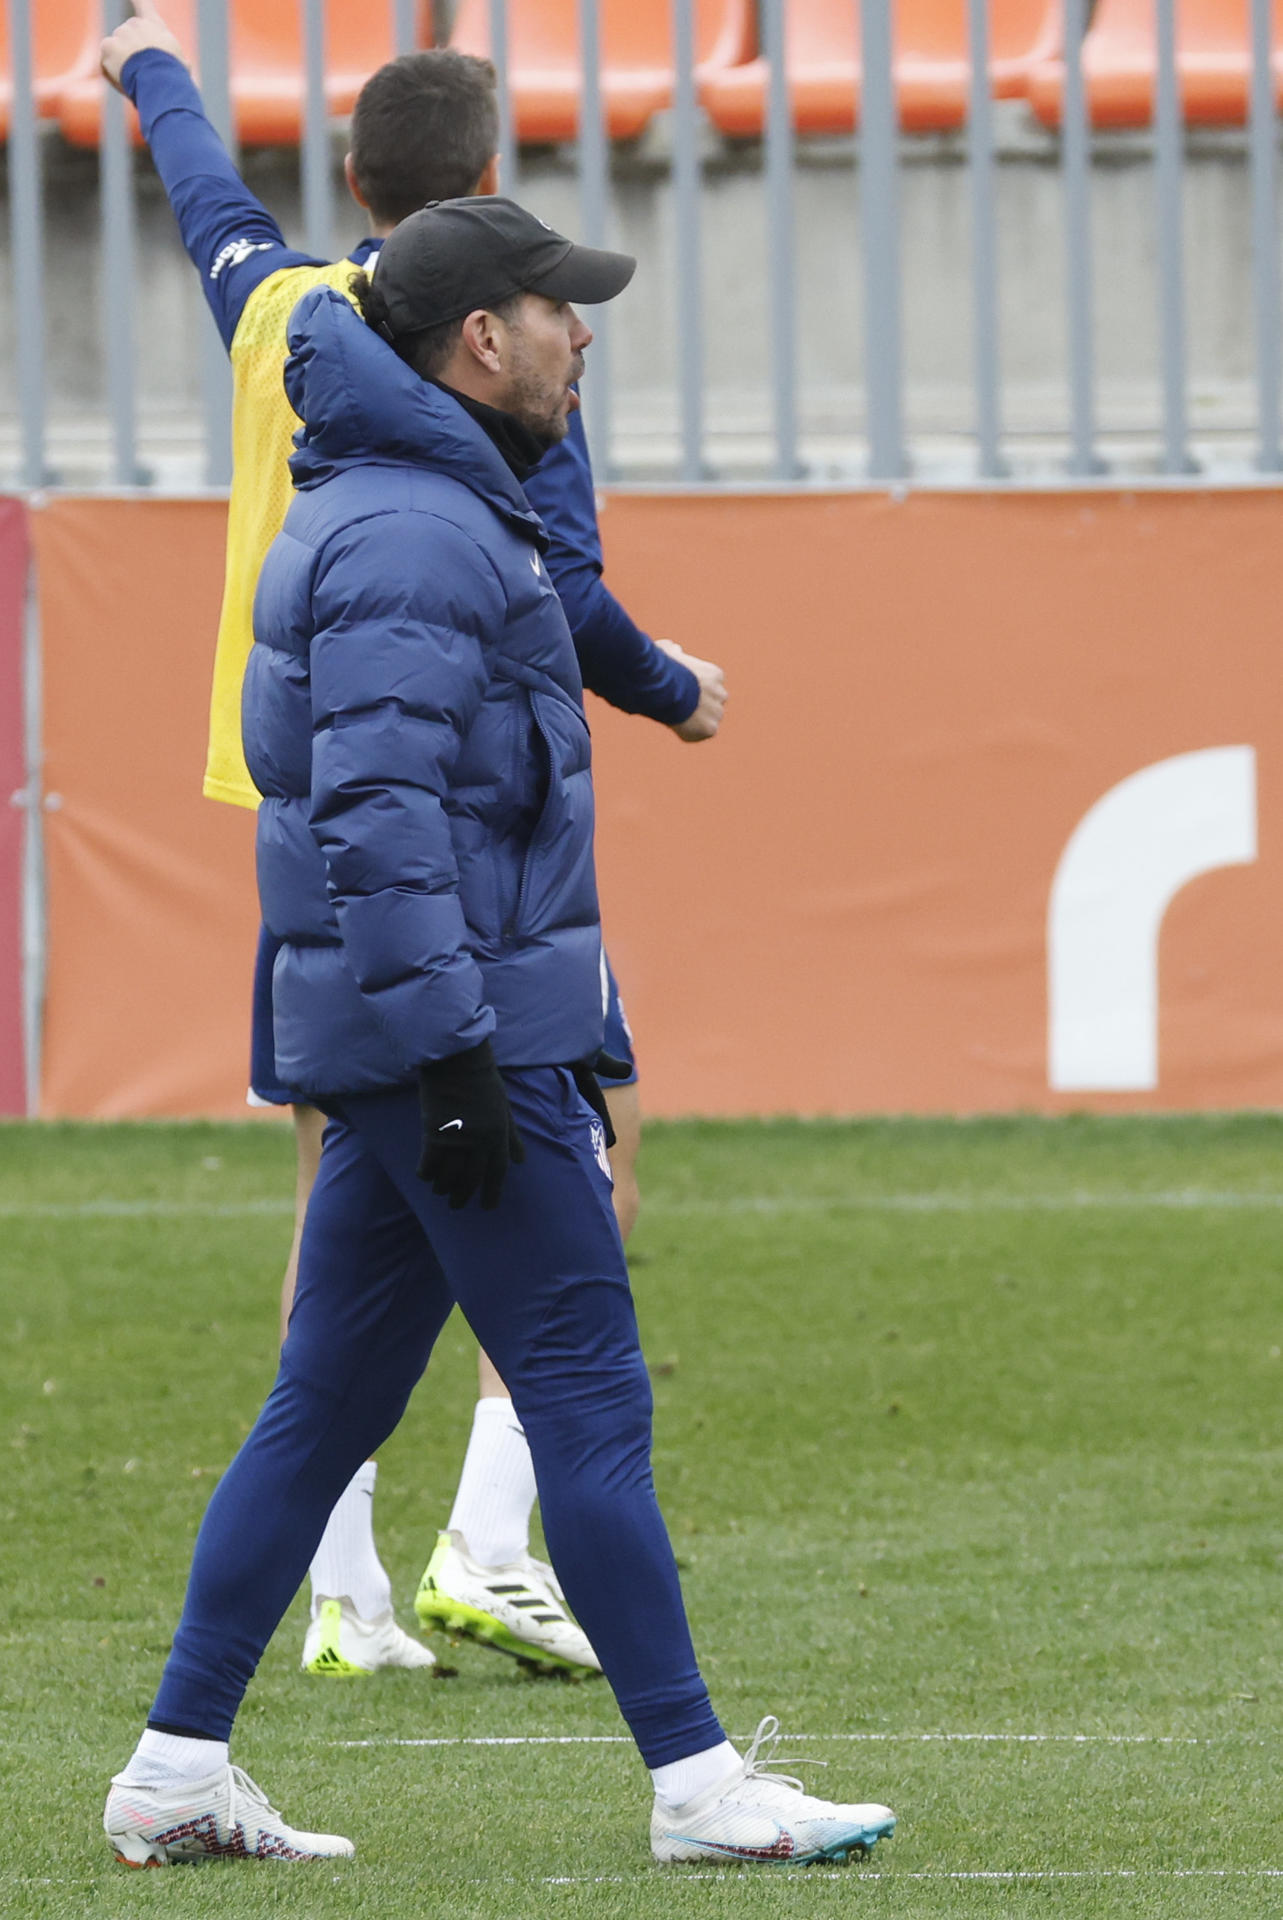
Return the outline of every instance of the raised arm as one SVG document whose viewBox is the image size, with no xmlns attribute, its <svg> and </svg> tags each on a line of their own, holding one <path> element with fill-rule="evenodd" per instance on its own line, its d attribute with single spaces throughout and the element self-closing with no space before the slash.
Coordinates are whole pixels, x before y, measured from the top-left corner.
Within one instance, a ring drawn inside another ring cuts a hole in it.
<svg viewBox="0 0 1283 1920">
<path fill-rule="evenodd" d="M 100 60 L 105 78 L 137 106 L 145 139 L 179 225 L 181 239 L 201 278 L 202 289 L 228 348 L 246 302 L 256 286 L 281 267 L 309 263 L 313 257 L 289 248 L 275 219 L 249 191 L 204 110 L 181 45 L 149 0 L 135 0 L 137 12 L 103 41 Z"/>
</svg>

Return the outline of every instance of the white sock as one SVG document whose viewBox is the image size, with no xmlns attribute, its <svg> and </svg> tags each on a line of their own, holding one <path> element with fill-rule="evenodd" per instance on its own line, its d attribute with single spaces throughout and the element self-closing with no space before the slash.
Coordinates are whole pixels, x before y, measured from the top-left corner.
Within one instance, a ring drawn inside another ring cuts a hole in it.
<svg viewBox="0 0 1283 1920">
<path fill-rule="evenodd" d="M 470 1439 L 449 1523 L 450 1530 L 462 1533 L 470 1557 L 486 1568 L 510 1564 L 529 1548 L 529 1519 L 537 1493 L 527 1440 L 509 1399 L 491 1395 L 477 1400 Z"/>
<path fill-rule="evenodd" d="M 730 1741 L 724 1740 L 718 1745 L 682 1759 L 650 1770 L 656 1796 L 669 1807 L 677 1808 L 723 1779 L 729 1778 L 741 1765 L 741 1757 Z"/>
<path fill-rule="evenodd" d="M 335 1505 L 310 1568 L 312 1587 L 311 1617 L 318 1617 L 322 1600 L 347 1598 L 360 1618 L 369 1622 L 392 1610 L 392 1585 L 379 1557 L 373 1537 L 372 1504 L 378 1465 L 370 1460 L 359 1469 Z"/>
<path fill-rule="evenodd" d="M 148 1728 L 143 1733 L 133 1755 L 120 1778 L 129 1785 L 165 1787 L 203 1780 L 228 1764 L 228 1742 L 168 1734 Z"/>
</svg>

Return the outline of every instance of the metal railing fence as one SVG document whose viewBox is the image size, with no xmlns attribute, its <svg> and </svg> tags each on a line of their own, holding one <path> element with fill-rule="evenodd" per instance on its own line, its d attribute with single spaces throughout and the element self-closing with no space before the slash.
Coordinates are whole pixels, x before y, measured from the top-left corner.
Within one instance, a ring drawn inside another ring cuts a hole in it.
<svg viewBox="0 0 1283 1920">
<path fill-rule="evenodd" d="M 510 75 L 516 0 L 486 0 L 485 12 L 500 82 L 500 146 L 505 190 L 532 201 L 551 196 L 589 243 L 632 246 L 647 268 L 618 314 L 597 314 L 585 416 L 599 474 L 705 485 L 753 479 L 788 485 L 810 479 L 1023 481 L 1100 475 L 1234 478 L 1280 471 L 1278 127 L 1270 0 L 1250 0 L 1251 91 L 1243 129 L 1197 134 L 1182 122 L 1179 0 L 1153 0 L 1156 68 L 1152 130 L 1116 136 L 1093 131 L 1083 59 L 1089 0 L 1062 0 L 1063 79 L 1059 130 L 1040 128 L 1024 105 L 992 98 L 990 0 L 967 0 L 968 93 L 965 126 L 954 134 L 903 135 L 897 123 L 896 0 L 863 0 L 859 16 L 859 132 L 820 140 L 796 131 L 790 101 L 788 9 L 807 0 L 758 0 L 758 42 L 767 73 L 761 139 L 737 142 L 714 135 L 701 106 L 695 0 L 667 0 L 675 67 L 671 106 L 637 143 L 611 144 L 598 0 L 575 0 L 582 74 L 578 140 L 556 151 L 521 149 Z M 207 316 L 192 354 L 194 399 L 152 399 L 147 277 L 140 278 L 140 206 L 147 166 L 132 155 L 123 103 L 105 88 L 96 170 L 76 177 L 98 200 L 97 276 L 84 287 L 101 375 L 96 397 L 68 396 L 49 292 L 50 271 L 85 235 L 46 190 L 59 135 L 35 110 L 32 0 L 8 0 L 13 83 L 6 162 L 13 394 L 0 422 L 0 458 L 11 482 L 34 488 L 66 476 L 68 445 L 93 443 L 74 473 L 111 487 L 174 483 L 176 473 L 216 488 L 228 484 L 230 388 L 225 353 Z M 300 0 L 304 103 L 292 217 L 300 243 L 321 258 L 340 253 L 337 130 L 326 116 L 326 0 Z M 196 0 L 197 58 L 209 117 L 230 146 L 235 141 L 228 0 Z M 1199 153 L 1228 193 L 1237 254 L 1210 265 L 1191 234 L 1186 200 L 1201 175 Z M 1008 284 L 1023 245 L 1011 209 L 1036 183 L 1044 294 L 1023 306 Z M 1109 375 L 1110 425 L 1102 428 L 1102 346 L 1118 360 L 1130 327 L 1102 321 L 1101 300 L 1121 301 L 1125 284 L 1137 337 L 1152 331 L 1153 351 L 1139 373 Z M 1235 318 L 1223 368 L 1203 340 L 1191 370 L 1191 320 L 1212 295 L 1209 276 L 1229 270 Z M 1137 235 L 1136 258 L 1103 260 L 1095 221 L 1106 199 Z M 424 15 L 414 0 L 370 0 L 391 9 L 391 45 L 410 48 Z M 167 409 L 177 454 L 159 474 L 142 424 Z M 934 202 L 949 261 L 934 278 L 916 231 Z M 149 272 L 182 271 L 176 235 L 163 256 L 148 237 Z M 116 24 L 128 0 L 101 0 L 104 31 Z M 1060 407 L 1037 384 L 1054 364 Z M 858 247 L 858 270 L 837 268 Z M 1140 211 L 1137 169 L 1149 180 Z"/>
</svg>

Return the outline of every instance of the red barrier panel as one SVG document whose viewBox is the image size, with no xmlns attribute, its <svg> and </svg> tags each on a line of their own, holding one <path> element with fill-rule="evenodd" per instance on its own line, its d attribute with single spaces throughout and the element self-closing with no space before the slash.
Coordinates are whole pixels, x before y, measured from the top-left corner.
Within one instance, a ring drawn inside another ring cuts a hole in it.
<svg viewBox="0 0 1283 1920">
<path fill-rule="evenodd" d="M 611 583 L 644 623 L 725 664 L 733 693 L 722 738 L 699 748 L 593 703 L 605 933 L 638 1036 L 646 1109 L 662 1114 L 1283 1106 L 1283 735 L 1276 634 L 1283 489 L 1214 492 L 610 496 L 603 519 Z M 64 803 L 46 818 L 52 919 L 44 1109 L 69 1114 L 242 1113 L 254 912 L 250 815 L 199 798 L 211 648 L 220 588 L 223 511 L 217 504 L 59 499 L 34 518 L 44 622 L 49 781 Z M 1049 997 L 1049 948 L 1059 956 L 1059 995 Z"/>
<path fill-rule="evenodd" d="M 23 677 L 23 643 L 28 554 L 26 510 L 19 500 L 0 500 L 0 1115 L 25 1114 L 27 1103 L 23 1030 L 22 955 L 22 887 L 24 811 L 10 800 L 25 784 Z"/>
</svg>

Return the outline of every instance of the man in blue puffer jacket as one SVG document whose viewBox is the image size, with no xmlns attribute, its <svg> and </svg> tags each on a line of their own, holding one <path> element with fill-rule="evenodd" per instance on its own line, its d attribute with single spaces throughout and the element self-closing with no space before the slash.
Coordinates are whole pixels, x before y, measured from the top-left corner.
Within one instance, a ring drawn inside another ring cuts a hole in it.
<svg viewBox="0 0 1283 1920">
<path fill-rule="evenodd" d="M 286 1085 L 316 1099 L 413 1081 L 419 1066 L 492 1046 L 500 1066 L 520 1068 L 591 1060 L 601 1047 L 600 931 L 593 865 L 590 749 L 578 665 L 563 611 L 540 554 L 547 540 L 511 466 L 459 402 L 397 361 L 337 294 L 315 294 L 296 311 L 286 389 L 309 431 L 291 465 L 299 495 L 260 575 L 244 700 L 246 761 L 264 799 L 258 815 L 258 874 L 264 925 L 283 944 L 273 977 L 277 1067 Z M 415 548 L 426 564 L 405 566 Z"/>
<path fill-rule="evenodd" d="M 259 884 L 265 925 L 283 942 L 274 977 L 278 1061 L 287 1080 L 331 1115 L 303 1237 L 294 1310 L 271 1397 L 211 1501 L 198 1537 L 186 1604 L 145 1734 L 107 1801 L 104 1824 L 117 1857 L 134 1866 L 235 1853 L 304 1860 L 352 1853 L 349 1840 L 292 1829 L 227 1757 L 231 1725 L 257 1661 L 304 1575 L 334 1500 L 360 1462 L 391 1433 L 456 1300 L 508 1383 L 531 1446 L 552 1562 L 605 1670 L 655 1785 L 651 1843 L 657 1859 L 799 1860 L 865 1850 L 895 1823 L 886 1808 L 817 1802 L 758 1762 L 768 1725 L 743 1761 L 722 1733 L 697 1667 L 649 1464 L 651 1401 L 610 1192 L 604 1110 L 590 1067 L 603 1033 L 588 738 L 570 629 L 540 557 L 546 537 L 519 484 L 530 463 L 565 433 L 590 333 L 569 302 L 611 299 L 632 277 L 631 259 L 574 246 L 509 201 L 468 199 L 430 205 L 391 234 L 357 312 L 332 288 L 307 294 L 290 324 L 289 393 L 305 425 L 293 464 L 299 494 L 261 572 L 245 701 L 246 759 L 259 790 Z"/>
</svg>

